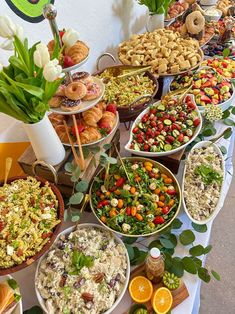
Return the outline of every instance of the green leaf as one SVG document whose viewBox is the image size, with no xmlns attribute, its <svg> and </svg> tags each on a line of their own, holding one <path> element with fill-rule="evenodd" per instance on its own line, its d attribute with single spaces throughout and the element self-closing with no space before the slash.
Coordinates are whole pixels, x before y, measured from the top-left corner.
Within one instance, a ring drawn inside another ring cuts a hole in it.
<svg viewBox="0 0 235 314">
<path fill-rule="evenodd" d="M 75 178 L 76 176 L 77 181 L 79 179 L 81 172 L 81 170 L 79 166 L 77 166 L 73 172 L 74 173 L 72 173 Z"/>
<path fill-rule="evenodd" d="M 201 245 L 197 245 L 195 246 L 191 248 L 190 247 L 189 253 L 193 256 L 200 256 L 204 254 L 204 247 Z"/>
<path fill-rule="evenodd" d="M 7 282 L 10 287 L 14 290 L 16 290 L 19 286 L 17 282 L 13 279 L 8 279 Z"/>
<path fill-rule="evenodd" d="M 77 212 L 76 214 L 72 214 L 71 222 L 72 220 L 72 222 L 76 222 L 80 220 L 80 216 Z"/>
<path fill-rule="evenodd" d="M 72 162 L 68 162 L 66 163 L 64 169 L 65 167 L 65 171 L 72 173 L 76 168 L 75 164 L 72 163 Z"/>
<path fill-rule="evenodd" d="M 176 219 L 174 219 L 171 225 L 172 229 L 180 229 L 183 224 L 177 217 Z"/>
<path fill-rule="evenodd" d="M 223 155 L 226 155 L 227 153 L 227 148 L 225 146 L 221 146 L 220 149 Z"/>
<path fill-rule="evenodd" d="M 94 146 L 96 147 L 91 147 L 89 148 L 92 153 L 95 154 L 99 153 L 100 151 L 100 147 L 98 146 Z"/>
<path fill-rule="evenodd" d="M 137 265 L 142 264 L 145 260 L 148 254 L 148 252 L 146 251 L 140 250 L 136 247 L 134 247 L 134 252 L 135 256 L 133 260 L 132 258 L 131 265 Z"/>
<path fill-rule="evenodd" d="M 81 180 L 81 181 L 77 183 L 76 188 L 77 191 L 80 192 L 86 192 L 88 188 L 89 184 L 87 181 Z"/>
<path fill-rule="evenodd" d="M 231 111 L 232 114 L 235 115 L 235 107 L 233 107 Z"/>
<path fill-rule="evenodd" d="M 202 260 L 196 257 L 193 257 L 193 261 L 194 261 L 197 268 L 200 268 L 202 265 Z"/>
<path fill-rule="evenodd" d="M 229 48 L 225 48 L 223 51 L 223 56 L 224 58 L 230 56 L 231 51 L 230 50 Z"/>
<path fill-rule="evenodd" d="M 117 164 L 117 159 L 112 157 L 108 157 L 107 160 L 110 164 Z"/>
<path fill-rule="evenodd" d="M 180 278 L 182 277 L 184 273 L 184 269 L 183 264 L 181 259 L 177 257 L 173 257 L 175 258 L 172 258 L 172 265 L 170 269 L 170 272 L 173 272 L 176 276 Z"/>
<path fill-rule="evenodd" d="M 168 249 L 172 249 L 176 247 L 177 243 L 177 239 L 175 235 L 173 234 L 168 234 L 164 235 L 161 235 L 159 240 L 163 247 L 167 248 Z"/>
<path fill-rule="evenodd" d="M 15 293 L 14 296 L 14 298 L 15 302 L 19 302 L 22 297 L 20 294 Z"/>
<path fill-rule="evenodd" d="M 228 128 L 224 133 L 224 137 L 223 135 L 224 139 L 228 139 L 232 134 L 232 128 Z"/>
<path fill-rule="evenodd" d="M 208 245 L 208 246 L 204 248 L 204 254 L 208 254 L 211 250 L 212 249 L 212 245 Z"/>
<path fill-rule="evenodd" d="M 82 202 L 84 195 L 83 193 L 79 192 L 76 193 L 71 196 L 69 200 L 69 204 L 74 204 L 72 205 L 79 204 Z"/>
<path fill-rule="evenodd" d="M 211 270 L 211 273 L 216 280 L 219 281 L 221 280 L 221 278 L 219 274 L 213 270 Z"/>
<path fill-rule="evenodd" d="M 198 270 L 198 275 L 200 279 L 207 283 L 209 283 L 211 278 L 209 274 L 207 269 L 202 267 L 201 266 Z"/>
<path fill-rule="evenodd" d="M 111 144 L 104 144 L 103 147 L 104 150 L 106 151 L 110 149 L 111 148 Z"/>
<path fill-rule="evenodd" d="M 225 119 L 229 117 L 230 115 L 230 111 L 228 110 L 226 110 L 223 112 L 222 119 Z"/>
<path fill-rule="evenodd" d="M 125 237 L 127 236 L 123 237 L 122 236 L 122 241 L 126 244 L 132 244 L 136 242 L 138 238 L 130 237 Z"/>
<path fill-rule="evenodd" d="M 206 224 L 200 225 L 196 224 L 192 222 L 192 227 L 193 227 L 195 231 L 202 233 L 208 232 L 207 231 L 207 225 Z"/>
<path fill-rule="evenodd" d="M 170 270 L 172 266 L 172 258 L 171 254 L 167 253 L 163 254 L 165 255 L 164 264 L 165 262 L 165 268 L 166 270 Z"/>
<path fill-rule="evenodd" d="M 180 235 L 179 237 L 181 244 L 186 245 L 188 245 L 194 242 L 195 241 L 195 237 L 194 233 L 190 230 L 184 230 Z"/>
<path fill-rule="evenodd" d="M 214 127 L 210 129 L 206 129 L 202 131 L 202 135 L 206 137 L 215 135 L 216 134 L 216 130 Z"/>
<path fill-rule="evenodd" d="M 234 126 L 235 124 L 235 123 L 232 119 L 228 118 L 226 119 L 225 120 L 224 118 L 223 123 L 229 126 Z"/>
<path fill-rule="evenodd" d="M 39 306 L 35 306 L 23 312 L 23 314 L 43 314 L 43 311 Z"/>
<path fill-rule="evenodd" d="M 86 147 L 81 148 L 83 149 L 83 154 L 85 159 L 89 156 L 90 152 L 88 148 Z"/>
<path fill-rule="evenodd" d="M 134 259 L 135 255 L 134 250 L 132 246 L 128 244 L 125 244 L 125 246 L 127 250 L 129 257 L 130 261 Z"/>
<path fill-rule="evenodd" d="M 186 257 L 183 258 L 182 261 L 184 268 L 184 270 L 188 272 L 188 273 L 195 274 L 197 273 L 197 268 L 192 258 L 186 256 Z"/>
<path fill-rule="evenodd" d="M 159 248 L 157 249 L 162 249 L 162 245 L 161 245 L 159 240 L 153 240 L 155 241 L 150 242 L 148 246 L 149 250 L 155 247 Z"/>
</svg>

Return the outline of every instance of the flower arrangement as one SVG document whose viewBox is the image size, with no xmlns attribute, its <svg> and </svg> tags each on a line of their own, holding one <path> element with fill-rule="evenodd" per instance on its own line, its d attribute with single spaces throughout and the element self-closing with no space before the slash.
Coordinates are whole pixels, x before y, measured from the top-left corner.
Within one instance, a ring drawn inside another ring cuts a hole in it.
<svg viewBox="0 0 235 314">
<path fill-rule="evenodd" d="M 145 5 L 148 9 L 151 14 L 164 14 L 166 15 L 168 11 L 168 9 L 170 5 L 173 1 L 171 0 L 137 0 L 140 5 Z"/>
<path fill-rule="evenodd" d="M 0 16 L 0 36 L 5 40 L 0 44 L 0 48 L 7 50 L 14 50 L 14 54 L 9 59 L 9 65 L 6 67 L 0 67 L 0 112 L 4 113 L 16 119 L 28 124 L 33 124 L 42 120 L 46 112 L 49 108 L 48 103 L 56 92 L 62 80 L 61 75 L 62 69 L 57 58 L 50 60 L 50 55 L 47 46 L 42 43 L 36 43 L 29 49 L 27 37 L 24 39 L 22 27 L 13 23 L 7 16 Z"/>
</svg>

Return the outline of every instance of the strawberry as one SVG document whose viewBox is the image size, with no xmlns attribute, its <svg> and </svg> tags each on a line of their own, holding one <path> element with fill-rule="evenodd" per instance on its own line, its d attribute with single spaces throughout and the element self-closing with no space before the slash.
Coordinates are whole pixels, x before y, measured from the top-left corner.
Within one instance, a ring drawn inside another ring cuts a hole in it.
<svg viewBox="0 0 235 314">
<path fill-rule="evenodd" d="M 108 135 L 110 133 L 112 129 L 109 123 L 105 122 L 101 120 L 98 124 L 99 128 L 103 129 Z"/>
<path fill-rule="evenodd" d="M 63 31 L 59 31 L 60 38 L 62 39 L 62 38 L 65 33 L 64 29 Z"/>
<path fill-rule="evenodd" d="M 79 133 L 83 132 L 85 128 L 83 124 L 81 122 L 77 122 L 77 126 L 78 130 Z M 72 134 L 75 136 L 76 136 L 76 133 L 74 125 L 71 129 Z"/>
<path fill-rule="evenodd" d="M 116 110 L 116 105 L 113 103 L 109 103 L 106 108 L 106 112 L 107 111 L 114 113 L 116 116 L 117 108 Z"/>
<path fill-rule="evenodd" d="M 204 95 L 201 97 L 201 101 L 205 102 L 206 103 L 211 103 L 211 100 L 208 96 Z"/>
<path fill-rule="evenodd" d="M 74 65 L 75 65 L 75 64 L 70 56 L 66 55 L 64 57 L 64 63 L 63 64 L 65 68 L 70 67 Z"/>
</svg>

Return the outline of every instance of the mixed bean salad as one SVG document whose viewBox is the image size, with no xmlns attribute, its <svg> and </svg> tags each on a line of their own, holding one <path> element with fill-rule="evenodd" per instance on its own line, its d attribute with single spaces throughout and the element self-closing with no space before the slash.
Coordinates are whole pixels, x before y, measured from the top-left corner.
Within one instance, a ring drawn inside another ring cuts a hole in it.
<svg viewBox="0 0 235 314">
<path fill-rule="evenodd" d="M 147 113 L 143 115 L 141 119 L 137 122 L 132 130 L 133 138 L 130 148 L 137 151 L 158 152 L 170 151 L 179 147 L 187 143 L 193 137 L 196 130 L 201 121 L 195 104 L 192 102 L 192 98 L 188 94 L 185 98 L 183 102 L 179 102 L 177 99 L 165 100 L 150 107 Z"/>
<path fill-rule="evenodd" d="M 132 235 L 142 235 L 152 233 L 160 229 L 173 219 L 179 206 L 180 196 L 175 180 L 171 177 L 161 171 L 158 165 L 150 160 L 138 161 L 123 159 L 125 170 L 120 164 L 110 165 L 109 175 L 108 180 L 104 181 L 104 171 L 95 180 L 92 187 L 92 203 L 95 214 L 102 222 L 110 228 L 121 233 Z M 130 180 L 126 178 L 125 168 L 127 172 Z"/>
</svg>

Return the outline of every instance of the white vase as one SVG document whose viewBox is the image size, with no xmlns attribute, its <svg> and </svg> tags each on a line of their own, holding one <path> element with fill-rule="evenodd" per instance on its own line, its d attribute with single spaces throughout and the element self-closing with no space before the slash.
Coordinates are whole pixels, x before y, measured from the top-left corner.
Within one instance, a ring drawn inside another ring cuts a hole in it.
<svg viewBox="0 0 235 314">
<path fill-rule="evenodd" d="M 58 164 L 64 160 L 65 154 L 65 150 L 62 144 L 47 115 L 45 115 L 43 119 L 37 123 L 33 124 L 24 124 L 24 128 L 27 134 L 32 146 L 37 159 L 37 160 L 41 160 L 53 166 Z"/>
<path fill-rule="evenodd" d="M 157 29 L 164 28 L 164 23 L 165 15 L 163 14 L 157 14 L 149 13 L 149 14 L 146 25 L 146 29 L 148 32 L 152 32 Z"/>
</svg>

